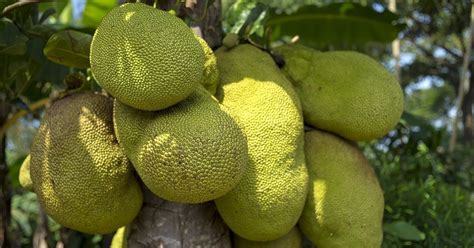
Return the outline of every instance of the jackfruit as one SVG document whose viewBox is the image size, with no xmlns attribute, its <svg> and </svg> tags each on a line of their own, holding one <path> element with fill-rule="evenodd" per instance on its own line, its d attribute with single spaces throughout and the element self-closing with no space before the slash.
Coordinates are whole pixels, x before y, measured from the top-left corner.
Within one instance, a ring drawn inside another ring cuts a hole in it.
<svg viewBox="0 0 474 248">
<path fill-rule="evenodd" d="M 31 180 L 30 171 L 30 155 L 28 155 L 23 162 L 20 168 L 19 175 L 19 182 L 21 186 L 25 189 L 29 191 L 33 191 L 33 184 Z"/>
<path fill-rule="evenodd" d="M 126 226 L 119 228 L 115 233 L 112 239 L 110 246 L 110 248 L 126 248 L 128 247 L 127 242 L 127 233 L 129 230 L 130 229 Z"/>
<path fill-rule="evenodd" d="M 310 180 L 309 192 L 305 207 L 299 222 L 300 230 L 319 248 L 331 248 L 344 247 L 363 248 L 380 247 L 383 235 L 382 224 L 384 205 L 383 194 L 373 170 L 366 159 L 356 146 L 332 134 L 319 131 L 310 131 L 305 134 L 305 151 Z"/>
<path fill-rule="evenodd" d="M 217 97 L 240 121 L 239 123 L 248 140 L 249 166 L 239 184 L 229 193 L 215 201 L 218 211 L 230 228 L 238 235 L 248 240 L 261 241 L 275 240 L 289 232 L 297 222 L 303 208 L 307 191 L 308 174 L 305 165 L 303 142 L 303 123 L 300 105 L 299 101 L 290 83 L 281 73 L 268 54 L 251 45 L 245 44 L 236 47 L 228 51 L 221 49 L 216 52 L 218 68 L 221 76 L 221 84 L 218 88 Z"/>
<path fill-rule="evenodd" d="M 213 51 L 208 45 L 206 41 L 198 36 L 196 36 L 196 37 L 200 43 L 204 51 L 205 57 L 204 70 L 203 75 L 204 73 L 201 83 L 204 87 L 207 90 L 213 95 L 215 95 L 219 79 L 219 76 L 217 67 L 217 63 L 215 55 Z"/>
<path fill-rule="evenodd" d="M 396 125 L 400 118 L 403 111 L 403 92 L 395 77 L 388 72 L 384 67 L 370 57 L 360 53 L 349 51 L 320 52 L 306 47 L 298 46 L 284 46 L 277 49 L 277 52 L 281 54 L 285 60 L 284 72 L 293 83 L 302 103 L 305 122 L 314 127 L 332 132 L 351 140 L 358 141 L 364 141 L 378 138 L 384 135 Z"/>
<path fill-rule="evenodd" d="M 90 57 L 92 73 L 97 81 L 105 90 L 124 104 L 143 110 L 158 110 L 166 108 L 180 102 L 190 95 L 201 81 L 204 68 L 204 52 L 194 34 L 182 20 L 168 13 L 140 3 L 128 3 L 115 8 L 106 15 L 96 30 L 91 45 Z"/>
<path fill-rule="evenodd" d="M 68 96 L 54 102 L 47 111 L 32 144 L 30 166 L 30 172 L 34 187 L 40 202 L 47 214 L 60 224 L 80 232 L 98 234 L 108 233 L 131 222 L 138 213 L 142 204 L 142 193 L 138 183 L 133 175 L 133 168 L 118 144 L 114 135 L 112 119 L 113 109 L 113 102 L 108 98 L 102 95 L 91 92 Z"/>
<path fill-rule="evenodd" d="M 184 203 L 199 203 L 212 200 L 223 195 L 232 189 L 239 181 L 248 163 L 247 146 L 246 139 L 233 117 L 228 114 L 226 109 L 200 85 L 193 94 L 182 102 L 165 110 L 153 112 L 137 110 L 115 101 L 114 114 L 115 131 L 120 144 L 124 149 L 144 183 L 153 193 L 167 200 Z"/>
<path fill-rule="evenodd" d="M 253 241 L 247 240 L 242 238 L 237 235 L 234 235 L 234 247 L 237 248 L 301 248 L 303 244 L 303 238 L 301 233 L 297 227 L 293 227 L 289 233 L 282 237 L 278 239 L 269 241 Z"/>
</svg>

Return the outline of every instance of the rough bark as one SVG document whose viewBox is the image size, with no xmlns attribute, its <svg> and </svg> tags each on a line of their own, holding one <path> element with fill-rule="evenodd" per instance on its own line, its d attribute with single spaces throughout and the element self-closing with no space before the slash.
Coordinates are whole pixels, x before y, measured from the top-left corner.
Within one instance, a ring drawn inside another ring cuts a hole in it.
<svg viewBox="0 0 474 248">
<path fill-rule="evenodd" d="M 206 8 L 206 4 L 212 0 L 198 0 L 194 6 L 191 11 L 189 9 L 185 10 L 186 14 L 193 20 L 190 25 L 197 34 L 203 38 L 207 42 L 210 47 L 214 49 L 222 45 L 223 32 L 221 19 L 221 1 L 215 0 Z"/>
<path fill-rule="evenodd" d="M 128 237 L 128 247 L 132 248 L 139 247 L 164 247 L 168 248 L 181 247 L 185 248 L 196 247 L 220 247 L 224 248 L 231 247 L 229 231 L 217 212 L 213 202 L 209 202 L 201 204 L 183 204 L 166 201 L 154 195 L 143 186 L 145 194 L 144 204 L 138 217 L 135 219 L 130 228 L 130 233 Z"/>
</svg>

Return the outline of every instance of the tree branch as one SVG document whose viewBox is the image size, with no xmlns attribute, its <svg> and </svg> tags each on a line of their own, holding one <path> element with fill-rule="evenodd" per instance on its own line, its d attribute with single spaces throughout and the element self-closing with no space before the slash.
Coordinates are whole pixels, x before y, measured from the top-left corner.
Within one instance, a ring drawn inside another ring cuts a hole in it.
<svg viewBox="0 0 474 248">
<path fill-rule="evenodd" d="M 10 12 L 14 10 L 22 7 L 27 5 L 34 4 L 39 2 L 39 0 L 19 0 L 19 1 L 13 4 L 9 5 L 3 9 L 2 14 L 5 16 L 9 14 Z"/>
<path fill-rule="evenodd" d="M 26 115 L 31 112 L 43 107 L 49 102 L 49 98 L 44 98 L 28 106 L 30 110 L 22 110 L 16 113 L 6 121 L 0 127 L 0 139 L 2 139 L 5 135 L 8 128 L 14 124 L 15 124 L 18 119 Z"/>
</svg>

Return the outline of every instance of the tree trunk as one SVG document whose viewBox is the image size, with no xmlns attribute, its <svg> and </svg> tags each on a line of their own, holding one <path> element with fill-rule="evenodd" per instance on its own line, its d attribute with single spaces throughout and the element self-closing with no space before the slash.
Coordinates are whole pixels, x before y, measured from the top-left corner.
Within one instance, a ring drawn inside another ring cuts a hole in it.
<svg viewBox="0 0 474 248">
<path fill-rule="evenodd" d="M 5 151 L 6 145 L 6 141 L 5 137 L 0 137 L 0 247 L 10 247 L 11 245 L 9 241 L 9 233 L 8 233 L 10 221 L 10 207 L 11 197 L 10 186 L 8 180 L 8 168 L 6 162 Z M 10 108 L 8 103 L 0 99 L 0 127 L 4 125 L 6 122 L 9 114 Z"/>
<path fill-rule="evenodd" d="M 470 86 L 468 91 L 466 95 L 463 100 L 462 107 L 462 112 L 463 134 L 463 138 L 464 144 L 470 145 L 474 145 L 474 138 L 473 134 L 474 126 L 473 110 L 474 98 L 474 77 L 471 76 L 470 81 Z M 474 66 L 472 63 L 471 66 L 471 74 L 474 73 Z"/>
<path fill-rule="evenodd" d="M 395 61 L 395 75 L 399 83 L 401 83 L 401 76 L 400 57 L 400 39 L 398 38 L 392 42 L 392 55 Z M 389 0 L 389 10 L 394 13 L 396 13 L 397 8 L 396 1 L 397 0 Z"/>
<path fill-rule="evenodd" d="M 164 247 L 168 248 L 181 247 L 185 248 L 190 247 L 215 247 L 224 248 L 231 247 L 230 234 L 229 230 L 218 214 L 213 202 L 208 202 L 200 204 L 181 204 L 164 200 L 156 196 L 143 186 L 144 192 L 144 204 L 138 216 L 131 225 L 127 240 L 127 244 L 129 248 L 140 247 Z M 180 14 L 185 14 L 192 19 L 191 27 L 196 34 L 204 38 L 212 49 L 221 45 L 223 33 L 220 17 L 221 11 L 221 1 L 217 0 L 213 1 L 211 5 L 206 8 L 206 4 L 210 1 L 203 0 L 193 1 L 187 0 L 185 5 L 180 10 Z M 159 0 L 159 8 L 166 9 L 171 5 L 169 0 Z"/>
<path fill-rule="evenodd" d="M 451 127 L 452 127 L 450 140 L 449 143 L 449 152 L 453 152 L 455 148 L 457 141 L 457 137 L 459 117 L 461 114 L 462 108 L 466 94 L 469 92 L 470 80 L 471 74 L 470 76 L 469 72 L 471 61 L 471 53 L 474 41 L 474 6 L 473 8 L 474 2 L 471 3 L 469 34 L 466 40 L 467 41 L 463 41 L 466 47 L 463 55 L 463 61 L 462 66 L 460 69 L 460 78 L 457 95 L 455 110 L 455 114 L 453 118 Z"/>
<path fill-rule="evenodd" d="M 132 248 L 139 247 L 164 247 L 168 248 L 181 247 L 185 248 L 198 247 L 220 247 L 224 248 L 231 247 L 229 231 L 217 212 L 213 202 L 208 202 L 201 204 L 183 204 L 166 201 L 153 195 L 149 190 L 144 187 L 144 204 L 138 216 L 131 225 L 128 237 L 128 247 Z"/>
</svg>

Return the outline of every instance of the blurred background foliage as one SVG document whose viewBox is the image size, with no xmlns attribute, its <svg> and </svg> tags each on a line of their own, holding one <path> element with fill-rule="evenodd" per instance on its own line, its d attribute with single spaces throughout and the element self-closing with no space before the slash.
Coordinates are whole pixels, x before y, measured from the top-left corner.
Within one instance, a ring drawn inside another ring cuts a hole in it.
<svg viewBox="0 0 474 248">
<path fill-rule="evenodd" d="M 463 59 L 468 58 L 470 73 L 474 72 L 474 64 L 468 51 L 472 44 L 470 28 L 471 22 L 471 2 L 466 0 L 409 0 L 397 5 L 394 0 L 386 1 L 360 0 L 356 1 L 300 0 L 269 1 L 265 0 L 222 0 L 223 29 L 227 33 L 237 33 L 241 39 L 268 49 L 282 44 L 296 41 L 321 50 L 355 50 L 368 54 L 381 62 L 398 77 L 405 92 L 405 111 L 397 128 L 381 139 L 359 145 L 374 166 L 385 193 L 384 240 L 383 247 L 474 247 L 474 140 L 473 131 L 474 77 L 470 77 L 469 88 L 459 91 L 462 78 Z M 75 61 L 74 56 L 88 56 L 88 49 L 74 50 L 75 41 L 85 48 L 101 18 L 119 2 L 115 0 L 99 1 L 76 1 L 57 1 L 26 5 L 7 11 L 0 20 L 0 137 L 5 139 L 1 146 L 6 166 L 0 166 L 0 182 L 2 186 L 0 208 L 4 217 L 8 211 L 10 219 L 0 231 L 7 231 L 12 247 L 30 247 L 45 242 L 51 247 L 107 247 L 110 236 L 86 235 L 65 229 L 46 217 L 39 207 L 35 194 L 19 187 L 18 174 L 21 163 L 26 156 L 42 115 L 42 107 L 53 97 L 77 81 L 94 83 L 89 71 L 83 66 L 74 67 L 66 62 L 61 65 L 53 62 L 55 56 Z M 73 30 L 82 32 L 70 40 L 61 38 L 62 30 Z M 0 1 L 0 11 L 16 1 Z M 56 42 L 47 42 L 54 35 Z M 454 143 L 451 137 L 455 134 L 457 138 Z"/>
</svg>

